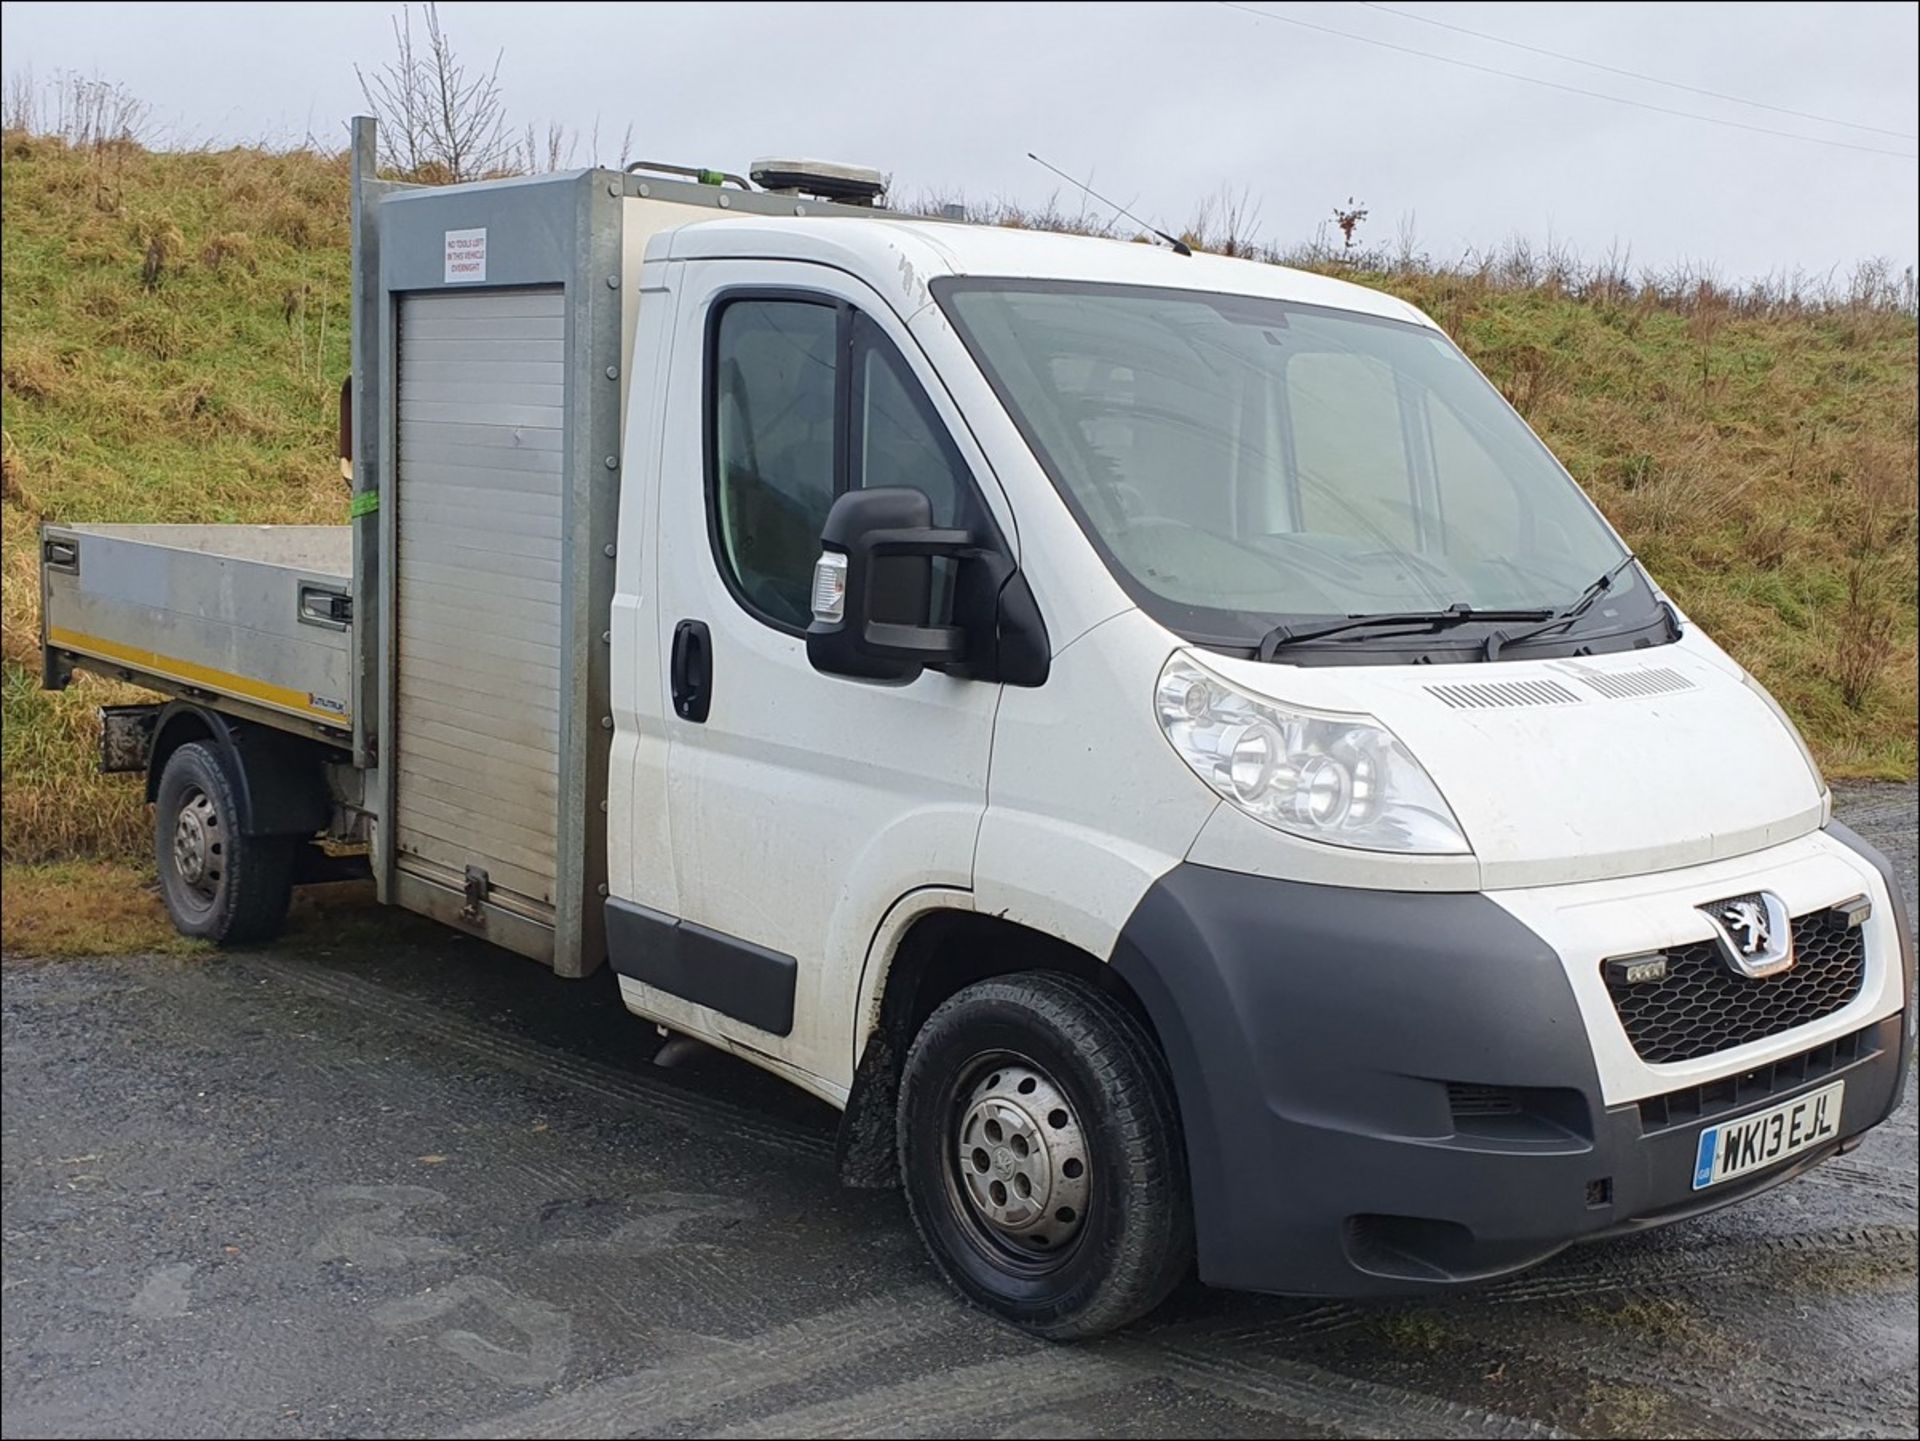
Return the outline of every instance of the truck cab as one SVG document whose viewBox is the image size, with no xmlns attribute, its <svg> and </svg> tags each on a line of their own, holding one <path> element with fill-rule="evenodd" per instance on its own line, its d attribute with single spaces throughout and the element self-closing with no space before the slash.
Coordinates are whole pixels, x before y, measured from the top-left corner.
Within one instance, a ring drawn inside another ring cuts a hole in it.
<svg viewBox="0 0 1920 1441">
<path fill-rule="evenodd" d="M 363 853 L 378 895 L 580 978 L 606 965 L 636 1015 L 776 1073 L 842 1110 L 838 1166 L 849 1185 L 902 1187 L 934 1264 L 966 1299 L 1045 1337 L 1093 1336 L 1150 1312 L 1182 1278 L 1271 1293 L 1347 1296 L 1455 1287 L 1529 1267 L 1568 1246 L 1687 1217 L 1755 1195 L 1855 1145 L 1897 1106 L 1914 1047 L 1913 931 L 1886 861 L 1832 818 L 1828 787 L 1785 713 L 1662 590 L 1525 423 L 1427 316 L 1384 292 L 1264 263 L 887 214 L 861 171 L 787 163 L 738 178 L 596 171 L 427 189 L 375 178 L 372 122 L 355 123 L 351 517 L 343 528 L 48 526 L 42 539 L 45 683 L 95 669 L 172 697 L 105 715 L 105 764 L 146 773 L 162 892 L 181 930 L 229 945 L 269 938 L 319 837 Z"/>
<path fill-rule="evenodd" d="M 1035 1327 L 1075 1334 L 1157 1298 L 1191 1229 L 1203 1279 L 1255 1289 L 1340 1295 L 1444 1285 L 1506 1273 L 1579 1240 L 1699 1212 L 1773 1185 L 1859 1138 L 1898 1095 L 1912 948 L 1883 865 L 1831 819 L 1827 789 L 1797 733 L 1756 683 L 1668 600 L 1523 422 L 1425 316 L 1386 294 L 1277 267 L 1105 241 L 882 219 L 697 223 L 657 237 L 647 252 L 640 352 L 673 357 L 631 400 L 613 623 L 614 737 L 608 951 L 631 1009 L 734 1051 L 849 1109 L 849 1169 L 901 1176 L 935 1258 L 968 1295 Z"/>
</svg>

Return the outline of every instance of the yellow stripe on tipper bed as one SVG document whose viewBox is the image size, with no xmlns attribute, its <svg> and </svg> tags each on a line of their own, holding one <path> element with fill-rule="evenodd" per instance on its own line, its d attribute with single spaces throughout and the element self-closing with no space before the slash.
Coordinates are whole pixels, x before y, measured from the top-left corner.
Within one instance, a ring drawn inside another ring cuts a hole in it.
<svg viewBox="0 0 1920 1441">
<path fill-rule="evenodd" d="M 314 705 L 309 693 L 256 680 L 148 650 L 56 627 L 48 630 L 48 643 L 56 647 L 118 662 L 156 676 L 205 689 L 224 692 L 340 727 L 351 725 L 349 714 Z"/>
</svg>

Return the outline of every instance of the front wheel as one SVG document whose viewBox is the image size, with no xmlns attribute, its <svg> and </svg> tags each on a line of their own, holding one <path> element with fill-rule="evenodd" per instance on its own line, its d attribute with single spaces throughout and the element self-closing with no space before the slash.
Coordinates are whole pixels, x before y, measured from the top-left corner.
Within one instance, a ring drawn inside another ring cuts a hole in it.
<svg viewBox="0 0 1920 1441">
<path fill-rule="evenodd" d="M 227 946 L 267 940 L 280 930 L 289 908 L 295 837 L 243 835 L 238 827 L 237 785 L 220 752 L 205 743 L 191 742 L 180 746 L 166 760 L 157 790 L 155 810 L 155 848 L 162 893 L 171 920 L 179 933 Z"/>
<path fill-rule="evenodd" d="M 902 1079 L 897 1138 L 906 1193 L 914 1220 L 938 1268 L 966 1298 L 1028 1331 L 1055 1340 L 1079 1339 L 1115 1329 L 1151 1311 L 1181 1279 L 1191 1262 L 1192 1228 L 1183 1142 L 1169 1078 L 1150 1034 L 1127 1008 L 1087 983 L 1064 974 L 1036 972 L 985 980 L 962 989 L 930 1015 L 911 1047 Z"/>
</svg>

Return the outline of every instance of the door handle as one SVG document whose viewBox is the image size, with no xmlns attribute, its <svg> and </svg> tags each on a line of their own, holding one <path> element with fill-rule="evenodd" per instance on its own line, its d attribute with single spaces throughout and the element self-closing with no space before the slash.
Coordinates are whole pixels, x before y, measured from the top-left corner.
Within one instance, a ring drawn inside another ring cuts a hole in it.
<svg viewBox="0 0 1920 1441">
<path fill-rule="evenodd" d="M 712 659 L 709 627 L 703 620 L 683 619 L 676 626 L 671 644 L 670 667 L 671 696 L 676 714 L 684 720 L 694 723 L 704 723 L 710 711 L 712 682 Z"/>
</svg>

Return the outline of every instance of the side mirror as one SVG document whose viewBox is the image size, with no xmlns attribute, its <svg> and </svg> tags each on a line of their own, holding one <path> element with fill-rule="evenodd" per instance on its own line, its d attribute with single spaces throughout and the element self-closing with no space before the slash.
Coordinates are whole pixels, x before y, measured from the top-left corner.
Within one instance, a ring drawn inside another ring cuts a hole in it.
<svg viewBox="0 0 1920 1441">
<path fill-rule="evenodd" d="M 844 492 L 833 503 L 822 530 L 822 553 L 816 565 L 812 593 L 813 618 L 806 635 L 809 663 L 822 672 L 898 683 L 912 680 L 926 667 L 948 665 L 960 660 L 966 650 L 966 631 L 931 615 L 934 558 L 958 559 L 974 549 L 969 531 L 933 527 L 931 502 L 923 492 L 910 487 L 878 487 Z"/>
</svg>

